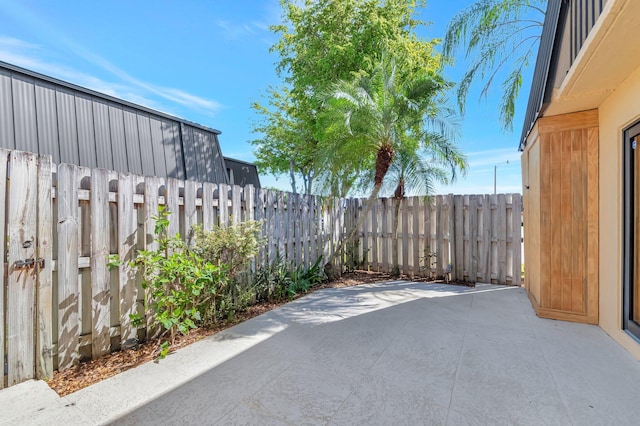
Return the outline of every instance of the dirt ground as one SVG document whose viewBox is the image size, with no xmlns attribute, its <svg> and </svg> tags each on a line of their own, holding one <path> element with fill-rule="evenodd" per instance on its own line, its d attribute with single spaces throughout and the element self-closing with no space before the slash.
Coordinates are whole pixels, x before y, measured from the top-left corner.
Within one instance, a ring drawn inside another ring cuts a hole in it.
<svg viewBox="0 0 640 426">
<path fill-rule="evenodd" d="M 47 382 L 61 397 L 147 362 L 157 360 L 159 343 L 156 339 L 141 344 L 134 350 L 118 351 L 97 359 L 81 363 L 76 366 L 61 372 L 55 371 L 52 379 Z M 288 302 L 288 299 L 277 303 L 263 302 L 249 307 L 246 311 L 237 313 L 232 321 L 219 322 L 215 327 L 194 329 L 186 335 L 177 337 L 175 342 L 171 347 L 171 351 L 174 351 L 241 322 L 260 315 Z M 322 288 L 337 288 L 384 281 L 392 279 L 388 274 L 375 272 L 353 271 L 342 275 L 340 279 L 320 285 L 311 290 L 312 291 Z M 417 278 L 399 277 L 403 279 L 426 282 L 445 282 Z M 474 286 L 473 283 L 460 282 L 451 284 Z"/>
</svg>

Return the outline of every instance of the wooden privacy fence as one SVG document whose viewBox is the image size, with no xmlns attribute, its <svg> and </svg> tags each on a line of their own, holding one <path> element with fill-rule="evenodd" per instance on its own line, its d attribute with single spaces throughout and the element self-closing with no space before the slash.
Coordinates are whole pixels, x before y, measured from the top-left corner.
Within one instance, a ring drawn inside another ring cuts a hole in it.
<svg viewBox="0 0 640 426">
<path fill-rule="evenodd" d="M 390 272 L 396 263 L 392 258 L 393 244 L 398 244 L 398 264 L 400 272 L 414 276 L 439 277 L 449 271 L 453 280 L 521 285 L 521 226 L 522 202 L 520 194 L 500 194 L 496 195 L 440 195 L 432 197 L 410 197 L 400 201 L 397 234 L 394 238 L 393 225 L 397 200 L 390 198 L 379 198 L 358 231 L 360 237 L 358 251 L 360 263 L 368 270 Z M 366 200 L 360 199 L 347 200 L 347 216 L 354 219 L 363 211 Z"/>
<path fill-rule="evenodd" d="M 17 151 L 0 150 L 0 202 L 7 209 L 0 209 L 0 239 L 8 243 L 0 246 L 4 281 L 0 287 L 0 359 L 6 364 L 0 387 L 10 386 L 30 378 L 51 377 L 54 368 L 65 369 L 75 364 L 82 358 L 96 358 L 116 349 L 128 338 L 143 338 L 153 312 L 144 312 L 144 296 L 140 277 L 130 265 L 137 249 L 156 249 L 153 232 L 159 205 L 166 205 L 170 213 L 168 235 L 185 234 L 197 223 L 207 230 L 213 226 L 254 219 L 264 221 L 263 230 L 267 243 L 257 256 L 257 265 L 272 262 L 278 255 L 296 265 L 309 266 L 321 256 L 326 258 L 334 252 L 343 224 L 343 201 L 274 191 L 154 177 L 145 177 L 65 164 L 55 167 L 50 158 Z M 134 312 L 146 319 L 141 327 L 135 327 L 129 318 Z M 118 267 L 109 269 L 109 257 L 116 253 L 121 261 Z"/>
<path fill-rule="evenodd" d="M 145 296 L 140 277 L 130 263 L 138 249 L 156 249 L 153 232 L 158 205 L 165 205 L 170 213 L 168 233 L 186 235 L 193 225 L 200 224 L 206 231 L 214 226 L 255 219 L 263 222 L 262 232 L 267 242 L 257 255 L 255 266 L 265 265 L 280 257 L 295 265 L 308 267 L 321 256 L 326 260 L 334 253 L 340 239 L 356 222 L 364 204 L 361 199 L 331 199 L 244 187 L 142 176 L 65 164 L 54 166 L 50 157 L 16 151 L 0 150 L 0 206 L 0 241 L 0 264 L 3 280 L 0 286 L 0 360 L 5 361 L 0 388 L 30 379 L 51 377 L 55 368 L 65 369 L 85 358 L 96 358 L 120 347 L 129 338 L 144 338 L 154 312 L 145 312 Z M 520 195 L 493 196 L 437 196 L 427 202 L 422 198 L 409 198 L 401 203 L 398 234 L 400 269 L 408 275 L 442 275 L 451 262 L 453 279 L 520 284 Z M 364 267 L 388 272 L 394 264 L 391 257 L 394 233 L 391 227 L 394 208 L 393 199 L 379 199 L 360 230 L 359 256 L 365 258 Z M 142 325 L 136 327 L 129 318 L 131 313 L 143 317 Z M 114 269 L 109 267 L 110 255 L 118 255 L 120 262 Z M 341 268 L 345 256 L 341 254 L 336 260 Z"/>
</svg>

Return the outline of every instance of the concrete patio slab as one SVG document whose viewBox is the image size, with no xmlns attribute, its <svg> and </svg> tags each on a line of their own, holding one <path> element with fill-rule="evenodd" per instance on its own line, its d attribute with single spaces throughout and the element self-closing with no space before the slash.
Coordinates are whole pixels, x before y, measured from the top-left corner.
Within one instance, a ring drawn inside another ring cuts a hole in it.
<svg viewBox="0 0 640 426">
<path fill-rule="evenodd" d="M 474 288 L 396 281 L 346 288 L 321 290 L 178 351 L 158 364 L 149 363 L 60 399 L 32 381 L 31 398 L 43 394 L 42 402 L 30 408 L 23 404 L 15 415 L 1 418 L 0 424 L 41 423 L 47 417 L 49 424 L 292 424 L 446 424 L 454 425 L 515 424 L 635 424 L 640 416 L 640 406 L 635 399 L 640 382 L 640 363 L 612 340 L 599 327 L 536 318 L 523 289 L 483 284 Z M 19 395 L 15 387 L 0 392 L 0 405 L 3 413 Z"/>
</svg>

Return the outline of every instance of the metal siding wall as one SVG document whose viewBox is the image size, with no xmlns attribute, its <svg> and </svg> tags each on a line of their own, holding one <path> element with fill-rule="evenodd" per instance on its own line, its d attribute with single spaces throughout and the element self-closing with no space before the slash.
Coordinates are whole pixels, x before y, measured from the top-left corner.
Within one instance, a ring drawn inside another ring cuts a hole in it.
<svg viewBox="0 0 640 426">
<path fill-rule="evenodd" d="M 109 121 L 111 141 L 111 146 L 113 162 L 113 170 L 120 172 L 124 172 L 128 171 L 128 163 L 124 123 L 124 116 L 122 108 L 115 104 L 109 103 Z"/>
<path fill-rule="evenodd" d="M 163 177 L 167 175 L 167 171 L 165 157 L 165 149 L 162 128 L 162 123 L 159 118 L 151 116 L 150 119 L 150 125 L 151 139 L 155 171 L 155 175 Z"/>
<path fill-rule="evenodd" d="M 61 163 L 79 164 L 77 129 L 74 93 L 66 88 L 57 88 L 56 93 L 57 117 L 60 148 L 60 159 Z"/>
<path fill-rule="evenodd" d="M 232 172 L 235 179 L 235 184 L 242 186 L 250 184 L 254 185 L 255 188 L 260 188 L 260 184 L 256 166 L 255 165 L 245 164 L 230 158 L 225 158 L 224 160 L 227 168 L 231 169 Z"/>
<path fill-rule="evenodd" d="M 111 133 L 109 119 L 109 107 L 107 103 L 94 99 L 92 106 L 93 106 L 93 112 L 95 136 L 95 143 L 97 167 L 109 170 L 113 170 L 113 160 L 111 148 L 112 143 L 111 138 Z"/>
<path fill-rule="evenodd" d="M 152 176 L 156 175 L 154 163 L 152 143 L 150 123 L 148 115 L 139 113 L 137 115 L 138 126 L 139 144 L 141 154 L 142 170 L 142 174 L 146 176 Z"/>
<path fill-rule="evenodd" d="M 142 164 L 138 131 L 137 115 L 134 111 L 127 109 L 123 109 L 125 138 L 125 144 L 127 155 L 127 162 L 128 166 L 127 171 L 138 175 L 142 174 Z"/>
<path fill-rule="evenodd" d="M 38 153 L 51 155 L 54 163 L 60 164 L 60 150 L 58 132 L 56 96 L 55 86 L 50 84 L 36 81 L 35 86 L 36 109 L 38 144 Z"/>
<path fill-rule="evenodd" d="M 79 165 L 91 168 L 97 167 L 96 144 L 95 137 L 93 113 L 92 103 L 92 99 L 87 95 L 76 93 L 76 110 L 78 139 Z"/>
<path fill-rule="evenodd" d="M 543 104 L 549 71 L 554 45 L 556 41 L 556 33 L 561 10 L 561 4 L 560 0 L 549 0 L 546 11 L 544 24 L 540 40 L 528 102 L 523 128 L 520 140 L 519 150 L 523 150 L 526 143 L 526 137 L 533 126 L 535 122 Z"/>
<path fill-rule="evenodd" d="M 35 99 L 34 83 L 33 79 L 15 74 L 12 77 L 13 110 L 14 118 L 15 144 L 16 149 L 34 153 L 38 153 Z"/>
<path fill-rule="evenodd" d="M 13 124 L 13 109 L 11 75 L 10 71 L 0 70 L 0 146 L 11 149 L 15 149 L 15 136 Z"/>
<path fill-rule="evenodd" d="M 227 183 L 228 180 L 216 134 L 212 131 L 158 114 L 102 98 L 99 94 L 94 94 L 26 72 L 3 68 L 0 63 L 0 147 L 51 155 L 55 163 L 69 163 L 93 168 L 98 167 L 110 170 L 155 176 L 165 176 L 203 181 Z"/>
</svg>

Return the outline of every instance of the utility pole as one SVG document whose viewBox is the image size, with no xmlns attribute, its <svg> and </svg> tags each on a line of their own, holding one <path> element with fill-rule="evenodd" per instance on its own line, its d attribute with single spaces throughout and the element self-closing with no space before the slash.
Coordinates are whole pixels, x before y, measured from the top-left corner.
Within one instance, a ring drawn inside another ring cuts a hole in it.
<svg viewBox="0 0 640 426">
<path fill-rule="evenodd" d="M 506 161 L 502 163 L 499 163 L 494 165 L 494 195 L 497 194 L 497 165 L 500 164 L 509 164 L 509 160 Z"/>
</svg>

